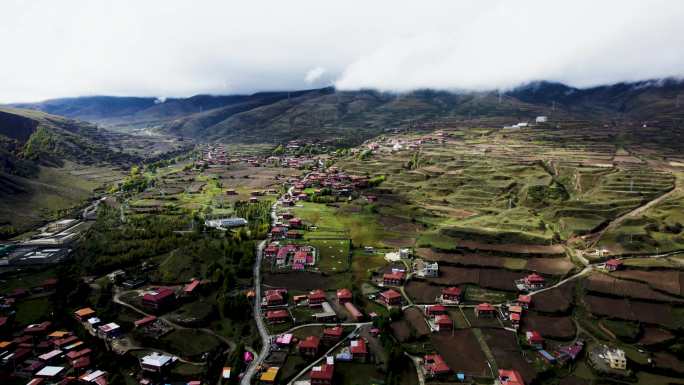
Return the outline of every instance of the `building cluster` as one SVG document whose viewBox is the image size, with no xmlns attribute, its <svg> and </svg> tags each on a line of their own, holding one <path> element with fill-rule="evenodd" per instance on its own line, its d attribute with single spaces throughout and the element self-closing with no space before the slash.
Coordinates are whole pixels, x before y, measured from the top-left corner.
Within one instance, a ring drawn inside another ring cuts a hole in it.
<svg viewBox="0 0 684 385">
<path fill-rule="evenodd" d="M 63 384 L 90 384 L 107 385 L 107 372 L 98 369 L 98 364 L 94 359 L 94 352 L 95 346 L 85 341 L 73 330 L 57 330 L 50 321 L 33 324 L 19 330 L 12 328 L 8 319 L 3 317 L 0 320 L 0 328 L 2 335 L 0 342 L 0 378 L 25 378 L 30 385 L 58 383 Z M 89 308 L 83 308 L 74 312 L 74 316 L 92 336 L 108 341 L 117 338 L 120 334 L 120 327 L 115 323 L 108 323 L 100 321 L 95 315 L 95 311 Z"/>
<path fill-rule="evenodd" d="M 308 245 L 285 244 L 281 246 L 279 242 L 271 242 L 264 250 L 264 256 L 267 260 L 271 261 L 276 268 L 279 269 L 304 270 L 315 266 L 317 261 L 317 251 L 315 247 Z"/>
<path fill-rule="evenodd" d="M 39 265 L 58 264 L 68 258 L 71 252 L 71 247 L 74 242 L 79 239 L 84 231 L 87 227 L 87 223 L 76 219 L 63 219 L 58 221 L 52 222 L 38 229 L 38 233 L 34 235 L 29 239 L 19 242 L 13 242 L 0 244 L 0 266 L 13 267 L 17 267 Z"/>
<path fill-rule="evenodd" d="M 329 301 L 326 292 L 321 289 L 315 289 L 306 294 L 292 297 L 293 305 L 297 307 L 307 307 L 313 310 L 312 316 L 312 320 L 318 322 L 334 322 L 338 320 L 339 316 Z M 289 303 L 289 298 L 287 289 L 282 288 L 266 290 L 261 300 L 261 306 L 266 310 L 265 315 L 267 323 L 272 324 L 279 324 L 294 321 L 293 318 L 288 309 Z M 365 316 L 352 302 L 353 298 L 352 292 L 346 288 L 340 288 L 335 293 L 337 304 L 347 312 L 349 317 L 356 322 L 360 322 L 364 320 Z M 295 321 L 311 321 L 309 320 L 294 320 Z"/>
<path fill-rule="evenodd" d="M 528 292 L 543 289 L 546 284 L 546 279 L 542 276 L 536 273 L 533 273 L 515 282 L 517 289 L 521 291 Z"/>
<path fill-rule="evenodd" d="M 228 154 L 223 145 L 208 145 L 201 148 L 199 158 L 194 165 L 197 167 L 202 167 L 216 165 L 224 165 L 229 163 Z"/>
</svg>

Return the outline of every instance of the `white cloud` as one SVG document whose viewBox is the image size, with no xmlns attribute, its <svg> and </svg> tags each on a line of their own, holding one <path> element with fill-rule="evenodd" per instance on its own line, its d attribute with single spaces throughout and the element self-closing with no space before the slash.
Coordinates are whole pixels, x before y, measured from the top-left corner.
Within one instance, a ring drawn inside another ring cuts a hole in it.
<svg viewBox="0 0 684 385">
<path fill-rule="evenodd" d="M 313 84 L 319 81 L 326 71 L 324 68 L 320 67 L 315 67 L 308 71 L 305 76 L 305 80 L 306 84 Z"/>
<path fill-rule="evenodd" d="M 448 89 L 510 87 L 526 81 L 544 79 L 583 86 L 627 80 L 684 75 L 684 2 L 677 0 L 616 0 L 596 1 L 486 0 L 471 2 L 426 0 L 422 2 L 393 0 L 322 2 L 316 0 L 231 2 L 208 0 L 198 3 L 180 0 L 119 0 L 112 2 L 85 0 L 5 0 L 0 3 L 0 34 L 3 38 L 3 54 L 0 63 L 0 102 L 23 101 L 54 97 L 98 94 L 187 96 L 198 93 L 231 93 L 304 88 L 332 80 L 342 89 L 366 87 L 400 91 L 426 87 Z M 317 78 L 317 68 L 326 69 Z"/>
</svg>

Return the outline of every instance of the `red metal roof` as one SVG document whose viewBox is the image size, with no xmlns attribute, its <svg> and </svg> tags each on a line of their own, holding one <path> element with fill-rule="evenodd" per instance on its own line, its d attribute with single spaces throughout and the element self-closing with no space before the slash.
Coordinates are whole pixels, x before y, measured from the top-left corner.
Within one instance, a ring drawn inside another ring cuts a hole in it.
<svg viewBox="0 0 684 385">
<path fill-rule="evenodd" d="M 487 303 L 481 303 L 476 306 L 476 308 L 479 312 L 484 311 L 494 311 L 495 309 L 491 304 Z"/>
<path fill-rule="evenodd" d="M 514 370 L 499 369 L 499 381 L 504 385 L 524 385 L 524 382 L 520 373 Z"/>
<path fill-rule="evenodd" d="M 313 368 L 310 373 L 310 379 L 325 380 L 331 381 L 333 377 L 334 373 L 334 365 L 322 364 Z"/>
<path fill-rule="evenodd" d="M 285 310 L 275 310 L 271 311 L 268 311 L 266 314 L 267 319 L 290 318 L 289 317 L 289 313 Z"/>
<path fill-rule="evenodd" d="M 320 338 L 316 336 L 308 336 L 303 340 L 299 342 L 298 347 L 300 349 L 317 349 L 320 345 Z"/>
<path fill-rule="evenodd" d="M 135 321 L 134 324 L 136 326 L 143 326 L 156 320 L 158 318 L 157 317 L 153 315 L 150 315 Z"/>
<path fill-rule="evenodd" d="M 462 292 L 461 288 L 457 287 L 450 287 L 443 289 L 442 292 L 443 295 L 460 296 Z"/>
<path fill-rule="evenodd" d="M 316 289 L 316 290 L 310 292 L 308 296 L 309 300 L 315 299 L 317 300 L 324 299 L 326 298 L 325 293 L 324 291 L 320 289 Z"/>
<path fill-rule="evenodd" d="M 342 288 L 337 290 L 337 297 L 341 299 L 348 299 L 352 298 L 352 293 L 349 289 L 345 288 Z"/>
<path fill-rule="evenodd" d="M 190 293 L 196 289 L 196 288 L 200 283 L 200 281 L 196 279 L 193 280 L 193 281 L 188 284 L 184 287 L 184 292 L 189 293 Z"/>
<path fill-rule="evenodd" d="M 323 334 L 328 336 L 339 337 L 343 334 L 343 328 L 340 326 L 336 326 L 331 328 L 326 328 L 323 330 Z"/>
<path fill-rule="evenodd" d="M 158 302 L 162 301 L 176 294 L 174 292 L 172 289 L 164 288 L 159 290 L 156 293 L 152 294 L 153 293 L 148 293 L 143 296 L 143 301 Z"/>
<path fill-rule="evenodd" d="M 392 289 L 386 291 L 381 293 L 380 295 L 384 298 L 388 299 L 392 299 L 401 298 L 401 294 L 396 291 Z"/>
<path fill-rule="evenodd" d="M 519 295 L 518 298 L 518 302 L 529 304 L 531 303 L 532 299 L 532 297 L 528 295 Z"/>
<path fill-rule="evenodd" d="M 364 339 L 357 339 L 359 340 L 355 340 L 351 341 L 350 346 L 350 350 L 352 354 L 366 354 L 368 353 L 366 343 Z"/>
</svg>

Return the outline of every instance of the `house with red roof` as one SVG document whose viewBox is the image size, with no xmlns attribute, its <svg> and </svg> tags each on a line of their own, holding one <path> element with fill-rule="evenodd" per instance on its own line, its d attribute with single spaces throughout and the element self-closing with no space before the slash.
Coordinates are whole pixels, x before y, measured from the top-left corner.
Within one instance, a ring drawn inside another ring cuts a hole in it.
<svg viewBox="0 0 684 385">
<path fill-rule="evenodd" d="M 134 327 L 136 328 L 140 327 L 144 327 L 153 323 L 157 320 L 157 317 L 153 315 L 150 315 L 135 321 L 134 323 Z"/>
<path fill-rule="evenodd" d="M 519 306 L 520 306 L 524 309 L 528 309 L 531 307 L 532 301 L 532 296 L 526 295 L 519 295 L 517 301 Z"/>
<path fill-rule="evenodd" d="M 428 355 L 424 356 L 423 361 L 423 366 L 424 372 L 428 378 L 433 378 L 445 377 L 450 374 L 451 370 L 446 363 L 443 358 L 439 355 L 435 354 L 436 355 Z"/>
<path fill-rule="evenodd" d="M 605 269 L 608 271 L 613 272 L 611 271 L 616 271 L 622 268 L 623 264 L 623 261 L 616 259 L 609 259 L 605 264 Z"/>
<path fill-rule="evenodd" d="M 283 309 L 278 310 L 266 311 L 266 319 L 268 323 L 273 324 L 278 324 L 288 322 L 290 319 L 290 315 L 288 311 Z"/>
<path fill-rule="evenodd" d="M 544 341 L 543 337 L 541 335 L 538 331 L 530 330 L 532 331 L 526 331 L 525 336 L 526 341 L 528 345 L 535 349 L 543 349 Z"/>
<path fill-rule="evenodd" d="M 540 275 L 536 273 L 533 273 L 516 282 L 516 284 L 519 290 L 535 290 L 543 288 L 545 285 L 545 278 Z"/>
<path fill-rule="evenodd" d="M 350 343 L 350 351 L 354 360 L 365 362 L 368 358 L 368 350 L 367 345 L 365 339 L 361 338 L 356 340 L 352 340 Z"/>
<path fill-rule="evenodd" d="M 351 301 L 353 296 L 351 291 L 349 289 L 345 288 L 340 288 L 342 289 L 338 289 L 336 294 L 337 296 L 338 303 L 343 304 L 344 304 Z"/>
<path fill-rule="evenodd" d="M 320 338 L 316 336 L 309 336 L 302 340 L 298 344 L 298 350 L 301 355 L 308 356 L 316 356 L 318 353 L 320 345 Z"/>
<path fill-rule="evenodd" d="M 400 306 L 402 302 L 402 297 L 400 293 L 395 290 L 391 289 L 380 293 L 380 300 L 386 304 L 388 306 Z"/>
<path fill-rule="evenodd" d="M 525 385 L 522 377 L 518 371 L 514 370 L 499 369 L 498 378 L 500 385 Z"/>
<path fill-rule="evenodd" d="M 284 296 L 279 290 L 274 289 L 270 290 L 267 290 L 264 294 L 262 301 L 262 307 L 279 306 L 286 304 L 286 301 Z"/>
<path fill-rule="evenodd" d="M 326 296 L 324 291 L 320 289 L 316 289 L 316 290 L 310 292 L 308 296 L 308 299 L 309 307 L 319 307 L 323 304 L 322 303 L 326 301 Z"/>
<path fill-rule="evenodd" d="M 276 256 L 279 250 L 279 247 L 275 244 L 271 243 L 273 244 L 269 244 L 264 250 L 264 256 L 267 258 L 272 258 Z"/>
<path fill-rule="evenodd" d="M 313 367 L 310 373 L 310 381 L 311 385 L 332 385 L 334 374 L 334 365 L 327 363 L 316 366 Z"/>
<path fill-rule="evenodd" d="M 462 299 L 462 292 L 461 288 L 457 287 L 448 287 L 441 290 L 441 299 L 443 303 L 460 303 Z"/>
<path fill-rule="evenodd" d="M 451 332 L 453 329 L 453 323 L 449 316 L 445 314 L 439 314 L 441 315 L 436 315 L 434 319 L 435 327 L 436 331 L 439 332 Z"/>
<path fill-rule="evenodd" d="M 439 305 L 430 305 L 426 306 L 425 311 L 426 315 L 429 317 L 433 317 L 437 315 L 447 314 L 447 309 L 445 306 L 441 305 L 437 304 Z"/>
<path fill-rule="evenodd" d="M 291 218 L 293 219 L 289 219 L 288 223 L 290 228 L 293 229 L 301 229 L 303 226 L 302 220 L 299 218 Z"/>
<path fill-rule="evenodd" d="M 183 290 L 184 294 L 189 295 L 194 293 L 197 288 L 200 284 L 200 280 L 194 278 L 191 282 L 184 286 Z"/>
<path fill-rule="evenodd" d="M 330 328 L 324 328 L 323 331 L 323 335 L 322 339 L 324 342 L 335 343 L 333 342 L 338 342 L 341 338 L 343 334 L 344 330 L 342 326 L 338 325 Z"/>
<path fill-rule="evenodd" d="M 479 303 L 474 309 L 475 315 L 479 318 L 495 318 L 496 316 L 496 310 L 494 306 L 488 303 Z"/>
<path fill-rule="evenodd" d="M 159 310 L 168 308 L 174 305 L 176 300 L 175 292 L 168 288 L 163 288 L 156 291 L 153 291 L 145 294 L 142 299 L 142 304 L 147 307 L 154 310 Z"/>
<path fill-rule="evenodd" d="M 399 286 L 403 283 L 404 277 L 404 273 L 399 271 L 393 271 L 395 272 L 385 273 L 383 276 L 383 283 L 384 285 L 393 286 Z"/>
<path fill-rule="evenodd" d="M 282 239 L 286 236 L 287 232 L 287 228 L 280 226 L 276 226 L 271 229 L 270 235 L 271 234 L 271 239 Z"/>
</svg>

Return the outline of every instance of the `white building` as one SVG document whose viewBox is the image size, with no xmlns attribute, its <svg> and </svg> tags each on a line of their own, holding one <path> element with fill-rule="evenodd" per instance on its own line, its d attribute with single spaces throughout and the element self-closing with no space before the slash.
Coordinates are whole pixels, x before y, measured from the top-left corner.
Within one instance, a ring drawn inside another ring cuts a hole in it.
<svg viewBox="0 0 684 385">
<path fill-rule="evenodd" d="M 615 348 L 616 349 L 610 349 L 606 351 L 605 358 L 607 363 L 612 369 L 627 370 L 627 363 L 625 353 L 623 350 Z"/>
<path fill-rule="evenodd" d="M 233 217 L 235 218 L 226 218 L 210 220 L 205 221 L 205 225 L 209 227 L 224 229 L 227 228 L 239 227 L 244 226 L 248 224 L 247 220 L 243 218 Z"/>
<path fill-rule="evenodd" d="M 546 123 L 548 120 L 547 116 L 537 116 L 535 122 L 538 123 Z"/>
<path fill-rule="evenodd" d="M 438 277 L 439 275 L 439 267 L 437 262 L 432 262 L 434 263 L 425 263 L 422 274 L 425 277 Z"/>
<path fill-rule="evenodd" d="M 176 361 L 176 357 L 171 356 L 157 353 L 158 352 L 154 352 L 146 356 L 142 357 L 140 363 L 143 370 L 154 372 L 161 372 L 162 370 Z"/>
</svg>

